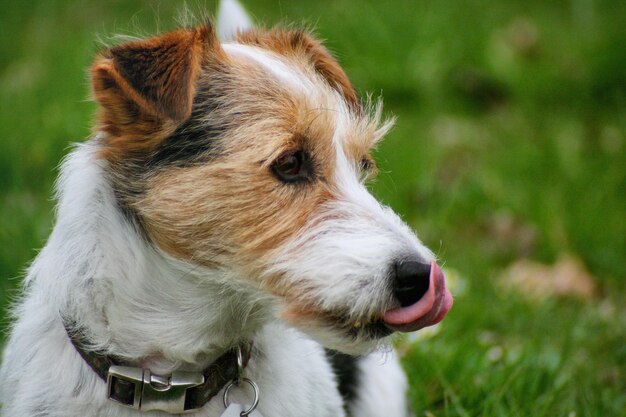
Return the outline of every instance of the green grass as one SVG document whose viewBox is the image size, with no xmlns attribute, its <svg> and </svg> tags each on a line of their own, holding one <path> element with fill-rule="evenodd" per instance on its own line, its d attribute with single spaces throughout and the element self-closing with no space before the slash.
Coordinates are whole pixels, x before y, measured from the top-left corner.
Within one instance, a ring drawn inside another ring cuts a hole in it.
<svg viewBox="0 0 626 417">
<path fill-rule="evenodd" d="M 408 346 L 404 361 L 411 380 L 411 397 L 418 416 L 626 416 L 626 79 L 626 3 L 604 0 L 486 2 L 477 0 L 441 1 L 249 1 L 247 7 L 265 22 L 310 22 L 336 53 L 360 92 L 383 93 L 388 111 L 398 116 L 398 124 L 377 152 L 382 174 L 372 187 L 375 193 L 403 215 L 451 270 L 459 271 L 464 288 L 437 334 Z M 0 305 L 5 305 L 14 292 L 24 268 L 43 244 L 52 226 L 51 189 L 58 164 L 72 142 L 87 138 L 94 105 L 88 101 L 87 69 L 98 46 L 97 38 L 117 33 L 154 32 L 172 27 L 180 2 L 117 1 L 39 1 L 4 4 L 0 13 L 0 259 Z M 561 298 L 533 303 L 496 285 L 501 271 L 520 257 L 550 263 L 565 252 L 580 258 L 595 277 L 599 295 L 589 301 Z M 511 226 L 504 233 L 498 226 L 503 219 Z"/>
</svg>

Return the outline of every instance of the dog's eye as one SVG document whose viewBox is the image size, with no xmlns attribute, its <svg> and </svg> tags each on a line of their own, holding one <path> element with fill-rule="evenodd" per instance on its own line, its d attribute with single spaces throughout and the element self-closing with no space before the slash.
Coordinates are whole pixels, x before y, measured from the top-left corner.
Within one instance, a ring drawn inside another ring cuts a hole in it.
<svg viewBox="0 0 626 417">
<path fill-rule="evenodd" d="M 368 158 L 362 158 L 360 162 L 360 170 L 364 172 L 366 172 L 370 171 L 374 168 L 374 164 L 372 160 Z"/>
<path fill-rule="evenodd" d="M 281 180 L 288 183 L 304 181 L 309 179 L 311 171 L 308 155 L 303 151 L 299 150 L 299 151 L 288 153 L 281 156 L 273 162 L 271 168 L 274 174 Z"/>
<path fill-rule="evenodd" d="M 368 156 L 361 159 L 359 163 L 360 177 L 362 181 L 367 181 L 375 177 L 377 173 L 376 165 L 372 158 Z"/>
</svg>

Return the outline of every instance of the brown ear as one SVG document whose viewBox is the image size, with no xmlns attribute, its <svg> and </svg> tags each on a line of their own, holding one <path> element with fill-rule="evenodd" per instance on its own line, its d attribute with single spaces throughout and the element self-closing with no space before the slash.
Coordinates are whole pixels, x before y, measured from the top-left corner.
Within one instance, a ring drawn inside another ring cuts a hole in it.
<svg viewBox="0 0 626 417">
<path fill-rule="evenodd" d="M 195 83 L 202 64 L 205 48 L 219 45 L 210 26 L 191 30 L 180 30 L 146 40 L 127 43 L 107 49 L 94 64 L 91 72 L 95 98 L 103 107 L 104 124 L 119 129 L 123 126 L 134 122 L 136 118 L 143 115 L 180 121 L 190 117 L 195 88 Z"/>
</svg>

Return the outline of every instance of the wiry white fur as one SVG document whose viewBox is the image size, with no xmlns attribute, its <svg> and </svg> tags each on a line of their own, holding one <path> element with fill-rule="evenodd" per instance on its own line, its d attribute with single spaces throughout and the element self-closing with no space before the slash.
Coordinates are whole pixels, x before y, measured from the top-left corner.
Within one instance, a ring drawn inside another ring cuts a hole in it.
<svg viewBox="0 0 626 417">
<path fill-rule="evenodd" d="M 244 58 L 252 61 L 258 65 L 264 70 L 270 73 L 282 83 L 291 89 L 306 94 L 315 93 L 314 86 L 310 79 L 300 72 L 291 67 L 285 62 L 278 55 L 266 50 L 253 46 L 234 43 L 223 44 L 223 49 L 232 56 Z"/>
<path fill-rule="evenodd" d="M 406 392 L 398 387 L 405 387 L 407 383 L 405 374 L 397 364 L 396 352 L 391 351 L 368 355 L 361 360 L 358 368 L 362 385 L 350 410 L 352 416 L 408 416 L 410 412 L 405 401 Z"/>
<path fill-rule="evenodd" d="M 237 0 L 221 0 L 220 3 L 217 14 L 217 33 L 220 40 L 225 41 L 233 39 L 237 32 L 246 30 L 252 28 L 253 24 L 251 19 L 246 11 Z"/>
</svg>

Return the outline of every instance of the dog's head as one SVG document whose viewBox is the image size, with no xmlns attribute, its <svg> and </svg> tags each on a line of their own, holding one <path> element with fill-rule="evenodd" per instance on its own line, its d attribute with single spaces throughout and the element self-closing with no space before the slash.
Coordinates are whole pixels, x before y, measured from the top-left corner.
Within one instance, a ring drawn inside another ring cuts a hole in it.
<svg viewBox="0 0 626 417">
<path fill-rule="evenodd" d="M 120 205 L 154 245 L 171 256 L 201 268 L 226 271 L 277 301 L 280 316 L 331 348 L 354 353 L 365 351 L 394 330 L 412 331 L 441 321 L 453 302 L 432 254 L 394 212 L 376 201 L 363 184 L 376 170 L 370 151 L 392 125 L 381 120 L 381 105 L 362 104 L 343 70 L 318 40 L 301 30 L 246 31 L 227 44 L 220 42 L 209 24 L 191 29 L 183 29 L 147 40 L 129 42 L 103 51 L 92 67 L 93 92 L 101 107 L 98 119 L 101 152 Z"/>
</svg>

